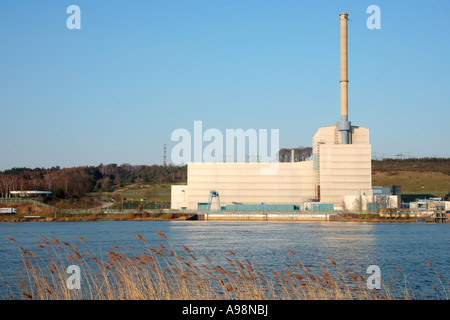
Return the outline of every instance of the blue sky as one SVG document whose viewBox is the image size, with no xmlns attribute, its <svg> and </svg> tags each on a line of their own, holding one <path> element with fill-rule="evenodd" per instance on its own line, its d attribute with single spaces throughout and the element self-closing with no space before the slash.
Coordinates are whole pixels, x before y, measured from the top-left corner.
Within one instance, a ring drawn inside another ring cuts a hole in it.
<svg viewBox="0 0 450 320">
<path fill-rule="evenodd" d="M 312 137 L 319 126 L 333 125 L 340 117 L 339 12 L 349 12 L 349 120 L 355 125 L 369 127 L 373 155 L 380 156 L 410 155 L 450 157 L 450 1 L 307 1 L 267 0 L 101 1 L 61 0 L 33 1 L 0 0 L 0 77 L 1 145 L 0 170 L 16 167 L 37 167 L 95 165 L 102 163 L 162 164 L 164 143 L 168 145 L 168 159 L 175 143 L 170 141 L 171 133 L 179 127 L 193 131 L 194 120 L 202 120 L 204 130 L 210 128 L 280 129 L 280 147 L 311 146 Z M 381 30 L 370 30 L 366 27 L 367 7 L 374 4 L 381 8 Z M 68 30 L 66 8 L 73 3 L 81 8 L 81 30 Z"/>
</svg>

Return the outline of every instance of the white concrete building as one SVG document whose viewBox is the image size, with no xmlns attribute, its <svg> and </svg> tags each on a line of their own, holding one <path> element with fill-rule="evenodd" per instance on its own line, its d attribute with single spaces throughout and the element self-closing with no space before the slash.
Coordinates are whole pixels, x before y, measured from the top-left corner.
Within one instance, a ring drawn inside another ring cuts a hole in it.
<svg viewBox="0 0 450 320">
<path fill-rule="evenodd" d="M 282 163 L 188 163 L 187 185 L 172 185 L 171 209 L 198 209 L 198 203 L 207 203 L 210 190 L 215 190 L 219 192 L 221 205 L 229 205 L 234 203 L 253 204 L 284 204 L 303 205 L 307 201 L 319 201 L 323 203 L 332 203 L 337 207 L 348 209 L 349 203 L 345 201 L 345 196 L 372 196 L 371 173 L 371 147 L 369 143 L 369 130 L 361 127 L 352 127 L 350 136 L 354 144 L 340 144 L 339 134 L 335 126 L 319 128 L 313 139 L 313 155 L 307 161 Z M 266 170 L 272 166 L 275 170 Z"/>
<path fill-rule="evenodd" d="M 264 163 L 188 163 L 188 185 L 181 186 L 177 185 L 172 186 L 171 200 L 173 209 L 198 209 L 198 203 L 208 202 L 210 190 L 215 190 L 219 192 L 221 205 L 228 205 L 234 202 L 246 204 L 300 204 L 315 196 L 315 173 L 313 167 L 313 161 L 285 163 L 276 163 L 278 168 L 271 174 L 263 174 L 263 170 L 271 164 Z"/>
</svg>

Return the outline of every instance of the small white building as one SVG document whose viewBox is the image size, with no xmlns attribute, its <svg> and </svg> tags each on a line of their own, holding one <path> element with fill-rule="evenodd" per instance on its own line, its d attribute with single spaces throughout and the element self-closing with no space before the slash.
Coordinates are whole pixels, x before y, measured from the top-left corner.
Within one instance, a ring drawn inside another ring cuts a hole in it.
<svg viewBox="0 0 450 320">
<path fill-rule="evenodd" d="M 34 197 L 41 196 L 50 195 L 53 193 L 50 191 L 41 191 L 34 190 L 30 191 L 10 191 L 11 196 L 18 197 Z"/>
<path fill-rule="evenodd" d="M 420 211 L 431 211 L 436 210 L 437 207 L 445 208 L 443 209 L 447 212 L 450 212 L 450 201 L 444 201 L 440 198 L 430 198 L 428 199 L 416 199 L 416 201 L 410 202 L 410 209 L 417 209 Z"/>
</svg>

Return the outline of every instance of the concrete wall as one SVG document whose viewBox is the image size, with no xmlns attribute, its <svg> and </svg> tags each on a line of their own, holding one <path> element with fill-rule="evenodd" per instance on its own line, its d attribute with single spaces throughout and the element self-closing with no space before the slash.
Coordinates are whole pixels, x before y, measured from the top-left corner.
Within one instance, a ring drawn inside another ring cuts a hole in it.
<svg viewBox="0 0 450 320">
<path fill-rule="evenodd" d="M 171 188 L 171 208 L 174 209 L 178 209 L 187 208 L 189 200 L 188 199 L 188 186 L 186 185 L 172 185 Z"/>
<path fill-rule="evenodd" d="M 294 213 L 290 214 L 264 213 L 213 213 L 204 215 L 204 220 L 229 220 L 233 221 L 237 220 L 252 221 L 328 221 L 332 220 L 338 215 L 334 214 L 304 214 Z"/>
<path fill-rule="evenodd" d="M 377 201 L 377 196 L 365 195 L 345 195 L 344 198 L 344 205 L 343 209 L 348 210 L 353 210 L 355 211 L 362 210 L 364 211 L 369 210 L 369 203 Z M 400 208 L 400 203 L 398 195 L 391 195 L 386 197 L 387 201 L 386 205 L 390 208 Z"/>
<path fill-rule="evenodd" d="M 369 130 L 363 127 L 351 126 L 350 144 L 346 145 L 341 144 L 341 135 L 335 126 L 327 126 L 325 127 L 320 127 L 313 137 L 313 153 L 318 155 L 319 168 L 318 173 L 318 183 L 320 186 L 320 202 L 326 202 L 333 203 L 337 206 L 344 206 L 344 197 L 348 195 L 372 195 L 371 168 L 371 146 L 369 143 Z"/>
<path fill-rule="evenodd" d="M 319 145 L 324 144 L 336 144 L 340 142 L 340 135 L 337 130 L 336 126 L 329 126 L 325 127 L 320 127 L 313 137 L 313 141 L 312 150 L 313 154 L 319 154 Z"/>
<path fill-rule="evenodd" d="M 365 145 L 369 144 L 369 129 L 365 128 L 366 127 L 352 126 L 351 129 L 351 143 L 354 144 L 365 144 Z"/>
<path fill-rule="evenodd" d="M 324 127 L 319 127 L 318 131 L 314 134 L 313 139 L 313 153 L 318 155 L 319 151 L 318 146 L 322 144 L 342 144 L 341 135 L 336 126 L 326 126 Z M 366 127 L 353 126 L 351 127 L 350 142 L 352 144 L 369 144 L 369 131 Z"/>
<path fill-rule="evenodd" d="M 327 145 L 325 144 L 320 146 L 319 168 L 320 172 L 320 202 L 333 203 L 339 205 L 343 200 L 345 195 L 372 195 L 371 170 L 371 145 Z"/>
<path fill-rule="evenodd" d="M 198 202 L 208 202 L 210 190 L 215 190 L 219 192 L 221 205 L 231 204 L 235 202 L 250 204 L 258 204 L 262 203 L 273 204 L 300 204 L 313 198 L 315 194 L 315 177 L 312 160 L 303 162 L 279 163 L 272 164 L 278 169 L 267 172 L 263 171 L 271 164 L 265 163 L 189 163 L 187 167 L 188 173 L 188 187 L 185 193 L 189 198 L 184 198 L 179 194 L 182 187 L 172 188 L 172 208 L 177 209 L 184 205 L 189 209 L 197 209 Z M 213 199 L 213 205 L 217 201 Z"/>
</svg>

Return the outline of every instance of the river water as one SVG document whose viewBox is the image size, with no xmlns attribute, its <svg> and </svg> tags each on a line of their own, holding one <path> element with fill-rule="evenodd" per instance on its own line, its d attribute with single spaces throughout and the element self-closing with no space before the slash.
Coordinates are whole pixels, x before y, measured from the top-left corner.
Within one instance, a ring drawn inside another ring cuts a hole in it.
<svg viewBox="0 0 450 320">
<path fill-rule="evenodd" d="M 286 269 L 285 264 L 295 265 L 296 257 L 288 253 L 287 249 L 294 251 L 304 265 L 313 270 L 319 270 L 319 264 L 329 266 L 328 258 L 332 258 L 340 268 L 368 278 L 367 268 L 372 265 L 380 266 L 382 280 L 389 280 L 393 277 L 399 280 L 404 279 L 397 267 L 401 268 L 410 284 L 416 299 L 442 299 L 433 292 L 431 285 L 443 288 L 434 270 L 427 265 L 426 259 L 431 262 L 437 272 L 450 280 L 450 224 L 406 223 L 334 222 L 292 222 L 192 221 L 100 221 L 96 222 L 44 222 L 0 223 L 0 275 L 13 289 L 17 282 L 17 275 L 24 266 L 17 245 L 6 239 L 8 237 L 15 239 L 20 246 L 28 250 L 34 250 L 43 235 L 48 238 L 54 237 L 60 240 L 79 245 L 80 241 L 77 236 L 83 237 L 92 249 L 102 252 L 111 249 L 111 245 L 128 246 L 132 249 L 143 250 L 143 244 L 137 240 L 135 233 L 144 237 L 152 246 L 166 242 L 156 232 L 163 232 L 176 249 L 182 251 L 181 245 L 187 246 L 197 258 L 205 256 L 218 265 L 226 267 L 227 250 L 233 251 L 238 259 L 246 259 L 266 270 L 277 270 Z M 443 279 L 444 285 L 447 289 L 448 283 Z"/>
</svg>

